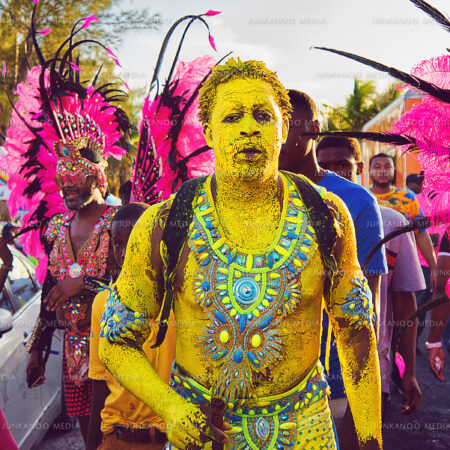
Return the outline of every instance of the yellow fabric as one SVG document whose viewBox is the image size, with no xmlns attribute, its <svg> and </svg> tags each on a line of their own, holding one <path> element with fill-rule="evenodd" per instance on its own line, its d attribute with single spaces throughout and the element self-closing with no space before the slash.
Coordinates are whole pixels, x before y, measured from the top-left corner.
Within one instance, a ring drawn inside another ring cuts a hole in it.
<svg viewBox="0 0 450 450">
<path fill-rule="evenodd" d="M 323 398 L 310 406 L 306 411 L 300 412 L 297 416 L 297 438 L 295 446 L 292 448 L 299 450 L 317 450 L 326 448 L 332 450 L 337 448 L 331 415 L 327 399 Z"/>
<path fill-rule="evenodd" d="M 394 187 L 389 193 L 385 194 L 374 194 L 376 197 L 379 205 L 387 207 L 395 210 L 403 214 L 406 218 L 411 219 L 415 218 L 416 216 L 420 215 L 420 207 L 417 199 L 412 192 L 405 189 Z"/>
<path fill-rule="evenodd" d="M 297 428 L 296 441 L 292 448 L 296 450 L 316 450 L 325 449 L 334 450 L 338 448 L 336 442 L 332 418 L 327 399 L 325 397 L 310 406 L 307 410 L 300 412 L 296 415 Z M 202 449 L 207 450 L 213 448 L 210 441 Z M 170 445 L 167 448 L 171 450 L 177 450 L 177 447 Z M 231 450 L 231 446 L 225 444 L 224 449 Z M 253 446 L 251 450 L 256 450 Z"/>
<path fill-rule="evenodd" d="M 299 384 L 288 391 L 272 397 L 250 399 L 234 405 L 233 409 L 225 412 L 225 420 L 233 427 L 226 432 L 229 437 L 229 441 L 224 448 L 229 449 L 242 448 L 242 440 L 245 439 L 246 446 L 253 450 L 258 450 L 258 436 L 250 435 L 249 430 L 253 428 L 251 423 L 252 417 L 242 413 L 242 408 L 249 410 L 256 410 L 255 420 L 261 416 L 268 424 L 278 415 L 275 428 L 279 430 L 270 435 L 264 443 L 269 449 L 274 448 L 271 443 L 284 444 L 282 448 L 306 449 L 310 450 L 324 448 L 333 449 L 337 448 L 331 415 L 325 391 L 319 387 L 321 397 L 315 398 L 318 392 L 315 388 L 318 381 L 324 382 L 323 369 L 319 360 L 317 364 Z M 211 390 L 206 388 L 196 381 L 181 374 L 175 363 L 172 372 L 172 378 L 177 386 L 177 392 L 183 392 L 190 396 L 195 394 L 197 399 L 192 401 L 198 405 L 198 398 L 207 395 L 211 396 Z M 312 384 L 314 386 L 312 390 L 315 394 L 306 406 L 303 401 L 298 409 L 299 403 L 287 412 L 282 411 L 283 405 L 295 404 L 299 394 L 308 392 L 307 387 Z M 279 408 L 278 414 L 259 415 L 257 407 L 274 408 L 275 412 Z M 208 443 L 204 448 L 209 450 L 212 443 Z M 280 416 L 285 415 L 286 419 L 280 421 Z M 295 428 L 295 432 L 289 433 L 293 428 Z"/>
<path fill-rule="evenodd" d="M 99 358 L 98 348 L 100 331 L 100 321 L 105 308 L 109 292 L 108 290 L 104 290 L 95 297 L 92 309 L 92 314 L 90 348 L 89 378 L 96 380 L 105 380 L 111 393 L 105 401 L 105 406 L 101 412 L 102 422 L 101 429 L 104 434 L 112 433 L 114 424 L 140 426 L 144 425 L 157 426 L 163 430 L 164 426 L 162 419 L 158 416 L 147 406 L 121 386 L 119 382 L 114 378 L 102 363 Z M 156 323 L 152 322 L 150 334 L 143 347 L 144 352 L 162 380 L 168 383 L 170 378 L 170 373 L 175 355 L 176 332 L 172 320 L 170 322 L 165 341 L 160 348 L 150 349 L 156 337 L 157 329 Z M 137 376 L 137 374 L 130 374 L 130 376 Z"/>
<path fill-rule="evenodd" d="M 409 220 L 421 215 L 420 207 L 417 199 L 411 191 L 403 188 L 394 187 L 388 194 L 374 194 L 376 197 L 379 205 L 393 209 L 401 213 Z M 415 230 L 414 233 L 417 234 L 425 230 Z"/>
</svg>

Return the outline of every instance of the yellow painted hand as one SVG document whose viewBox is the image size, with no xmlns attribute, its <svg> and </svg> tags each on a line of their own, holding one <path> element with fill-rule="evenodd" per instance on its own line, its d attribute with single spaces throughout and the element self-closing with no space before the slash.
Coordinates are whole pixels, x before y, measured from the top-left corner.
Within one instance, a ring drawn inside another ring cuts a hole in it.
<svg viewBox="0 0 450 450">
<path fill-rule="evenodd" d="M 178 402 L 174 403 L 168 407 L 164 413 L 163 418 L 166 424 L 166 433 L 170 442 L 175 446 L 180 449 L 194 450 L 201 449 L 207 441 L 214 440 L 223 444 L 229 440 L 226 434 L 210 423 L 206 415 L 198 407 L 183 400 Z"/>
</svg>

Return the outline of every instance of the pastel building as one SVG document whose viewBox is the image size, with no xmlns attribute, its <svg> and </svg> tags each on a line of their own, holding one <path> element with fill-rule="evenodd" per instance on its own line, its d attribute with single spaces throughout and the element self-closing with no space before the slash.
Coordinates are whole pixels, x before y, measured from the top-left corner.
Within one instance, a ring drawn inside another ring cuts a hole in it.
<svg viewBox="0 0 450 450">
<path fill-rule="evenodd" d="M 375 142 L 363 141 L 361 146 L 362 150 L 362 158 L 364 162 L 364 169 L 361 175 L 361 183 L 368 187 L 371 183 L 369 176 L 369 161 L 371 157 L 378 153 L 385 153 L 395 157 L 396 173 L 396 177 L 394 184 L 399 187 L 405 187 L 406 176 L 412 173 L 420 173 L 421 169 L 419 164 L 415 158 L 409 153 L 405 154 L 388 144 Z M 391 130 L 394 123 L 400 118 L 402 114 L 409 110 L 416 104 L 422 101 L 424 95 L 410 89 L 404 93 L 381 111 L 363 126 L 362 131 L 367 132 L 382 132 Z"/>
</svg>

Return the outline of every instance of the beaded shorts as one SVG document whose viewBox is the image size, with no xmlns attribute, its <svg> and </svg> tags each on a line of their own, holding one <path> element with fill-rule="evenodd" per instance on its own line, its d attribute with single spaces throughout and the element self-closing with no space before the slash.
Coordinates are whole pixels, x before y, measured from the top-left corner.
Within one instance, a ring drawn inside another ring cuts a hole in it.
<svg viewBox="0 0 450 450">
<path fill-rule="evenodd" d="M 279 395 L 253 400 L 247 400 L 229 405 L 225 412 L 225 420 L 234 427 L 228 432 L 229 440 L 224 448 L 236 450 L 267 450 L 272 449 L 281 450 L 290 448 L 310 450 L 317 449 L 338 449 L 335 434 L 334 426 L 328 405 L 327 396 L 329 389 L 323 374 L 323 369 L 319 361 L 304 380 L 289 391 Z M 171 387 L 188 401 L 201 405 L 210 402 L 210 391 L 191 378 L 183 375 L 174 362 L 171 377 Z M 166 448 L 171 449 L 177 448 L 169 444 Z M 211 448 L 211 442 L 203 448 Z"/>
<path fill-rule="evenodd" d="M 76 417 L 85 416 L 89 416 L 91 413 L 92 381 L 88 378 L 80 385 L 73 382 L 70 376 L 67 364 L 66 355 L 64 351 L 63 358 L 63 369 L 64 391 L 67 413 L 70 416 Z"/>
</svg>

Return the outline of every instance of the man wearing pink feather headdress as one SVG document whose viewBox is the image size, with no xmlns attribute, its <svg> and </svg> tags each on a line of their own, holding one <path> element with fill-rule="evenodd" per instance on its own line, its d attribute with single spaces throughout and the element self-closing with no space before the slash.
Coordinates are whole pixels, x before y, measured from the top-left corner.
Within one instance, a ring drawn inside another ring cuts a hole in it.
<svg viewBox="0 0 450 450">
<path fill-rule="evenodd" d="M 91 383 L 88 378 L 91 305 L 100 281 L 109 282 L 111 272 L 115 269 L 110 243 L 110 227 L 116 208 L 106 205 L 105 198 L 107 193 L 106 160 L 109 156 L 121 157 L 125 152 L 121 141 L 128 132 L 129 126 L 128 119 L 121 109 L 110 104 L 124 95 L 109 84 L 101 86 L 80 81 L 78 61 L 74 65 L 72 51 L 82 43 L 73 38 L 83 29 L 82 20 L 76 23 L 69 36 L 52 59 L 46 60 L 40 50 L 32 19 L 31 34 L 40 65 L 30 70 L 25 81 L 19 84 L 16 92 L 18 99 L 15 104 L 5 143 L 5 149 L 11 193 L 9 205 L 14 213 L 19 206 L 29 210 L 25 217 L 22 241 L 25 251 L 40 260 L 36 275 L 43 284 L 40 313 L 28 346 L 30 358 L 27 370 L 27 382 L 30 389 L 45 384 L 45 365 L 50 352 L 53 332 L 57 327 L 65 330 L 63 359 L 64 389 L 68 414 L 78 418 L 83 436 L 86 440 L 91 400 Z"/>
</svg>

